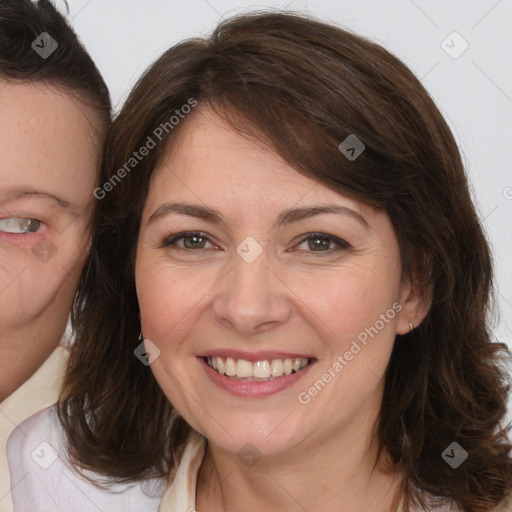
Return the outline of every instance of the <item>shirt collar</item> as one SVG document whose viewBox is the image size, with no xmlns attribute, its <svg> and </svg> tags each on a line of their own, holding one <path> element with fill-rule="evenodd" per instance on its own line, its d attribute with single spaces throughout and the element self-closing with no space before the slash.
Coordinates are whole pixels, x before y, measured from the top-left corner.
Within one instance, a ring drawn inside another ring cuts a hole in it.
<svg viewBox="0 0 512 512">
<path fill-rule="evenodd" d="M 195 510 L 196 483 L 199 469 L 202 463 L 205 454 L 206 444 L 205 438 L 192 429 L 186 441 L 185 446 L 178 465 L 175 470 L 171 472 L 170 479 L 171 483 L 167 489 L 163 497 L 159 508 L 159 512 L 171 512 L 176 510 L 189 511 Z"/>
</svg>

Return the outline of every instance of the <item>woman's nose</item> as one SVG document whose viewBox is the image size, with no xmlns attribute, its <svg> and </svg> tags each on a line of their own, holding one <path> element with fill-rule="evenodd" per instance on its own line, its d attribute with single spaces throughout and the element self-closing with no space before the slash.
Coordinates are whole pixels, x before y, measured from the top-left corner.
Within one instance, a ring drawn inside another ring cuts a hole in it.
<svg viewBox="0 0 512 512">
<path fill-rule="evenodd" d="M 215 319 L 222 324 L 245 334 L 252 334 L 262 332 L 278 326 L 285 322 L 289 318 L 291 311 L 291 304 L 286 285 L 279 279 L 275 271 L 271 268 L 264 252 L 255 259 L 245 258 L 237 253 L 233 258 L 233 267 L 219 284 L 216 289 L 217 293 L 213 301 L 213 311 Z"/>
</svg>

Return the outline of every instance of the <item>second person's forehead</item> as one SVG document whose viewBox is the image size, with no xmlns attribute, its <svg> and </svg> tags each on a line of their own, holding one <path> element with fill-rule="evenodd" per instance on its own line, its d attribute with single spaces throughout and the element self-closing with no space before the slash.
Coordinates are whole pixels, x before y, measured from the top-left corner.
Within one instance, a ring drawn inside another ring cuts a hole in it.
<svg viewBox="0 0 512 512">
<path fill-rule="evenodd" d="M 0 93 L 1 112 L 0 117 L 0 148 L 2 152 L 2 166 L 0 173 L 4 185 L 19 188 L 43 190 L 55 195 L 70 203 L 83 207 L 92 199 L 92 189 L 97 171 L 97 158 L 99 151 L 99 144 L 95 139 L 90 121 L 87 117 L 86 107 L 73 97 L 67 95 L 56 86 L 39 84 L 33 84 L 17 81 L 3 84 Z"/>
</svg>

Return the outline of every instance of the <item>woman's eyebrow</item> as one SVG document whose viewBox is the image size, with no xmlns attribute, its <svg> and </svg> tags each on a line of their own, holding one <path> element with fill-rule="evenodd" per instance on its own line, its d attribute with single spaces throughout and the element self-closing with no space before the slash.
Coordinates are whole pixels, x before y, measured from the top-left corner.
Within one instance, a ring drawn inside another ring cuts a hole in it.
<svg viewBox="0 0 512 512">
<path fill-rule="evenodd" d="M 59 206 L 72 212 L 72 213 L 76 213 L 80 210 L 78 206 L 76 206 L 61 198 L 55 195 L 45 191 L 33 189 L 13 189 L 1 195 L 2 199 L 7 200 L 13 200 L 22 199 L 28 197 L 32 197 L 44 199 L 49 199 L 56 203 Z"/>
<path fill-rule="evenodd" d="M 349 207 L 338 205 L 315 205 L 315 206 L 292 208 L 281 213 L 277 218 L 273 227 L 277 227 L 299 221 L 319 214 L 337 214 L 350 216 L 361 224 L 367 229 L 370 230 L 370 226 L 366 219 L 359 213 Z"/>
<path fill-rule="evenodd" d="M 371 230 L 370 226 L 366 219 L 360 214 L 354 210 L 345 206 L 333 205 L 315 205 L 315 206 L 296 208 L 292 208 L 284 211 L 279 215 L 274 223 L 274 227 L 278 227 L 305 219 L 320 214 L 335 214 L 348 215 L 363 225 L 366 229 Z M 167 202 L 158 207 L 148 219 L 149 224 L 160 218 L 172 213 L 176 213 L 196 217 L 210 222 L 219 224 L 224 223 L 222 215 L 219 211 L 206 206 L 194 204 Z"/>
<path fill-rule="evenodd" d="M 183 203 L 168 202 L 159 206 L 148 219 L 148 225 L 158 219 L 173 213 L 187 215 L 203 219 L 215 223 L 223 223 L 222 215 L 217 211 L 211 208 L 202 205 Z"/>
</svg>

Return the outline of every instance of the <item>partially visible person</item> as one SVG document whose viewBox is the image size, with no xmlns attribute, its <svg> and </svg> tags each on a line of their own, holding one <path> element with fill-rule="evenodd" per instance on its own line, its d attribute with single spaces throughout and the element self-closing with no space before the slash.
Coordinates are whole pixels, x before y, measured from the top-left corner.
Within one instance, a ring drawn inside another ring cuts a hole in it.
<svg viewBox="0 0 512 512">
<path fill-rule="evenodd" d="M 13 511 L 10 488 L 18 483 L 10 481 L 6 452 L 6 440 L 22 421 L 36 412 L 56 402 L 68 357 L 65 345 L 70 332 L 66 327 L 79 276 L 90 246 L 90 229 L 94 203 L 92 192 L 96 183 L 102 145 L 111 120 L 111 108 L 109 92 L 96 66 L 63 17 L 48 0 L 33 3 L 28 0 L 1 0 L 0 5 L 0 152 L 2 159 L 0 170 L 0 512 Z"/>
</svg>

